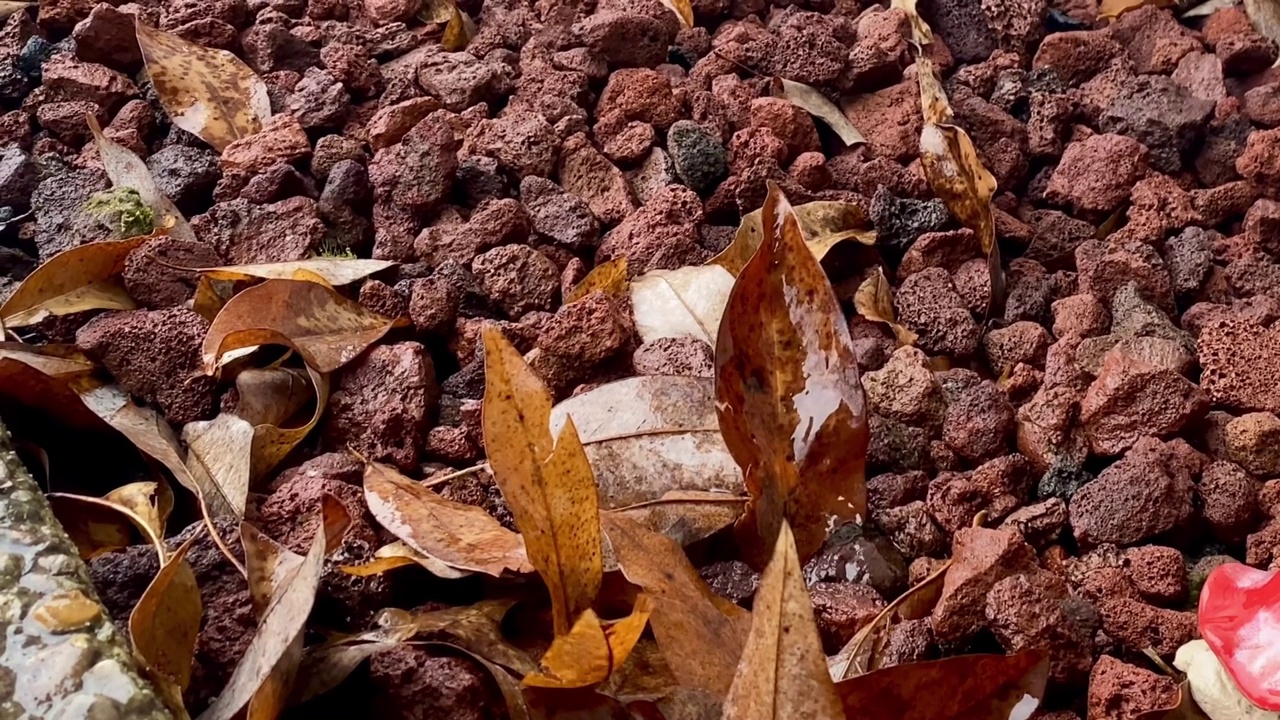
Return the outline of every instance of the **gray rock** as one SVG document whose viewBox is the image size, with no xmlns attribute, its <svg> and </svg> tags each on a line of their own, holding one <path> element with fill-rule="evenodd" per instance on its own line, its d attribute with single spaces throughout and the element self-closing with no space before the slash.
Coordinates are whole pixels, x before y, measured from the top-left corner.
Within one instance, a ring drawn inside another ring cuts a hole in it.
<svg viewBox="0 0 1280 720">
<path fill-rule="evenodd" d="M 676 167 L 670 155 L 662 149 L 655 147 L 650 152 L 640 167 L 627 173 L 627 179 L 632 192 L 642 205 L 647 203 L 658 191 L 667 186 L 679 182 Z"/>
<path fill-rule="evenodd" d="M 214 188 L 222 177 L 218 154 L 212 150 L 184 145 L 169 145 L 154 153 L 147 161 L 148 168 L 155 179 L 159 190 L 185 212 L 195 210 L 206 204 Z"/>
<path fill-rule="evenodd" d="M 9 206 L 20 212 L 27 209 L 39 181 L 37 168 L 30 156 L 19 148 L 11 146 L 0 152 L 0 206 Z"/>
<path fill-rule="evenodd" d="M 1212 244 L 1216 233 L 1197 227 L 1189 227 L 1165 243 L 1165 263 L 1169 271 L 1174 291 L 1180 295 L 1190 294 L 1199 289 L 1207 277 L 1213 262 Z"/>
<path fill-rule="evenodd" d="M 1141 75 L 1129 80 L 1104 112 L 1100 122 L 1100 129 L 1104 132 L 1129 136 L 1143 143 L 1150 151 L 1149 161 L 1152 168 L 1165 173 L 1174 173 L 1182 168 L 1182 154 L 1192 148 L 1214 111 L 1214 103 L 1194 96 L 1186 89 L 1167 76 Z"/>
<path fill-rule="evenodd" d="M 942 230 L 947 226 L 950 216 L 944 203 L 938 199 L 932 199 L 927 201 L 895 197 L 882 187 L 873 198 L 871 208 L 872 220 L 877 233 L 877 244 L 897 255 L 905 253 L 908 247 L 924 233 Z"/>
<path fill-rule="evenodd" d="M 99 220 L 84 210 L 84 205 L 94 193 L 109 189 L 110 181 L 103 171 L 94 168 L 64 172 L 47 178 L 40 183 L 32 196 L 31 202 L 37 221 L 35 242 L 41 263 L 67 249 L 89 242 L 108 239 L 111 233 Z"/>
<path fill-rule="evenodd" d="M 667 148 L 678 176 L 689 187 L 700 194 L 710 191 L 728 174 L 727 153 L 720 140 L 694 121 L 682 120 L 673 124 L 668 133 Z"/>
</svg>

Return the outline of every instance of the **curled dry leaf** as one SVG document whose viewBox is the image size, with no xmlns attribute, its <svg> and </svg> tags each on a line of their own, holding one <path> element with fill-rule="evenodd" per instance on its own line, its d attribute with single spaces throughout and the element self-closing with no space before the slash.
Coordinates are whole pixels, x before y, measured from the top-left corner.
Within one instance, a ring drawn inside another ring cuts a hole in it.
<svg viewBox="0 0 1280 720">
<path fill-rule="evenodd" d="M 745 497 L 719 492 L 674 490 L 666 492 L 661 498 L 616 509 L 607 512 L 636 521 L 650 530 L 666 536 L 684 546 L 707 537 L 732 524 L 740 517 L 746 501 Z"/>
<path fill-rule="evenodd" d="M 764 240 L 738 277 L 724 314 L 716 352 L 716 409 L 727 448 L 742 469 L 750 500 L 736 528 L 745 559 L 762 568 L 784 519 L 795 530 L 799 554 L 805 559 L 820 547 L 831 525 L 866 516 L 865 460 L 869 439 L 865 403 L 847 322 L 823 269 L 804 245 L 796 216 L 777 187 L 771 184 L 763 215 Z"/>
<path fill-rule="evenodd" d="M 91 114 L 85 116 L 105 170 L 114 188 L 127 187 L 136 190 L 143 203 L 153 212 L 155 225 L 168 228 L 169 235 L 179 240 L 196 241 L 195 234 L 185 218 L 175 205 L 160 190 L 145 162 L 130 150 L 104 135 L 95 117 Z"/>
<path fill-rule="evenodd" d="M 32 345 L 14 342 L 0 342 L 0 360 L 7 359 L 23 363 L 55 379 L 69 381 L 89 375 L 95 370 L 95 364 L 74 345 L 51 344 L 47 345 Z"/>
<path fill-rule="evenodd" d="M 382 526 L 418 553 L 454 568 L 499 576 L 508 571 L 523 573 L 533 569 L 521 536 L 507 529 L 481 508 L 448 500 L 418 482 L 405 477 L 389 466 L 370 461 L 364 471 L 364 495 L 370 511 Z"/>
<path fill-rule="evenodd" d="M 280 661 L 291 656 L 293 649 L 301 650 L 300 639 L 314 602 L 324 566 L 325 551 L 329 543 L 325 526 L 333 524 L 322 522 L 311 544 L 307 554 L 275 589 L 263 614 L 256 632 L 226 686 L 205 712 L 201 714 L 200 720 L 231 720 L 245 707 L 271 677 Z"/>
<path fill-rule="evenodd" d="M 832 678 L 837 681 L 879 669 L 883 658 L 884 643 L 895 620 L 916 620 L 929 616 L 941 596 L 946 573 L 951 564 L 949 559 L 918 584 L 909 589 L 877 615 L 872 622 L 866 625 L 834 656 L 828 660 Z"/>
<path fill-rule="evenodd" d="M 208 515 L 212 518 L 230 517 L 243 520 L 252 475 L 251 470 L 254 429 L 248 422 L 231 413 L 222 413 L 212 420 L 190 422 L 183 428 L 182 439 L 188 448 L 187 463 L 189 474 L 196 482 Z"/>
<path fill-rule="evenodd" d="M 321 373 L 329 373 L 348 363 L 395 326 L 395 321 L 373 313 L 329 288 L 310 282 L 290 280 L 268 280 L 236 295 L 224 306 L 209 328 L 203 344 L 203 360 L 206 372 L 213 375 L 221 357 L 230 351 L 263 344 L 283 344 L 296 350 L 310 368 Z"/>
<path fill-rule="evenodd" d="M 256 134 L 271 115 L 270 100 L 265 83 L 246 65 L 231 52 L 206 48 L 137 21 L 135 25 L 137 41 L 149 76 L 160 102 L 175 125 L 203 140 L 220 153 L 234 141 Z"/>
<path fill-rule="evenodd" d="M 1043 698 L 1048 676 L 1048 653 L 1040 648 L 1012 655 L 964 655 L 936 661 L 913 663 L 891 667 L 842 681 L 835 686 L 846 714 L 850 717 L 858 717 L 874 707 L 877 720 L 1000 720 L 1031 717 Z"/>
<path fill-rule="evenodd" d="M 625 578 L 655 599 L 650 625 L 667 664 L 682 683 L 704 690 L 721 699 L 728 691 L 745 644 L 750 625 L 749 613 L 714 594 L 698 574 L 679 545 L 669 538 L 651 531 L 631 519 L 607 512 L 601 518 L 621 570 Z"/>
<path fill-rule="evenodd" d="M 564 297 L 564 304 L 569 304 L 595 291 L 601 291 L 612 297 L 620 297 L 628 291 L 628 268 L 626 256 L 620 256 L 598 265 Z"/>
<path fill-rule="evenodd" d="M 640 376 L 608 383 L 557 404 L 551 411 L 550 432 L 558 435 L 571 417 L 596 477 L 601 507 L 612 509 L 655 500 L 672 491 L 725 491 L 740 495 L 743 487 L 740 473 L 720 435 L 715 410 L 714 383 L 711 379 L 670 376 Z"/>
<path fill-rule="evenodd" d="M 913 345 L 918 338 L 916 334 L 897 322 L 893 302 L 892 289 L 880 266 L 876 266 L 875 270 L 864 280 L 855 293 L 854 300 L 855 310 L 866 319 L 887 324 L 901 345 Z"/>
<path fill-rule="evenodd" d="M 266 369 L 248 369 L 235 376 L 239 399 L 234 413 L 253 425 L 253 438 L 250 456 L 250 472 L 252 481 L 263 478 L 273 469 L 314 429 L 323 415 L 329 396 L 329 377 L 308 367 L 305 371 L 275 367 Z M 309 404 L 312 409 L 306 421 L 292 426 L 289 420 Z"/>
<path fill-rule="evenodd" d="M 96 242 L 77 246 L 57 254 L 41 265 L 19 285 L 0 308 L 0 319 L 7 328 L 26 327 L 40 322 L 47 318 L 95 309 L 112 310 L 132 310 L 137 306 L 126 291 L 120 278 L 128 254 L 153 236 L 141 236 L 124 240 Z"/>
<path fill-rule="evenodd" d="M 662 338 L 689 335 L 701 339 L 714 346 L 717 331 L 728 295 L 733 283 L 733 276 L 722 267 L 715 265 L 682 267 L 674 270 L 655 270 L 633 279 L 629 287 L 637 333 L 644 343 Z"/>
<path fill-rule="evenodd" d="M 522 674 L 534 673 L 536 666 L 526 653 L 507 642 L 501 630 L 501 623 L 515 601 L 506 599 L 489 599 L 470 605 L 423 612 L 412 612 L 395 609 L 384 610 L 378 620 L 379 628 L 363 634 L 377 640 L 408 639 L 418 635 L 444 634 L 451 638 L 452 643 L 497 664 Z"/>
<path fill-rule="evenodd" d="M 597 492 L 592 469 L 570 418 L 553 443 L 550 430 L 551 396 L 539 378 L 493 324 L 482 328 L 485 364 L 485 389 L 482 420 L 484 441 L 494 478 L 509 506 L 518 529 L 524 538 L 530 563 L 538 570 L 550 592 L 556 637 L 568 633 L 575 618 L 591 606 L 602 583 L 602 551 Z"/>
<path fill-rule="evenodd" d="M 978 236 L 981 247 L 987 258 L 991 289 L 987 317 L 995 316 L 1004 305 L 1004 275 L 996 236 L 994 216 L 991 201 L 997 189 L 996 179 L 982 164 L 970 137 L 964 130 L 954 124 L 951 109 L 936 72 L 928 58 L 921 57 L 916 60 L 924 121 L 919 144 L 921 161 L 925 176 L 936 196 L 943 200 L 951 214 Z"/>
<path fill-rule="evenodd" d="M 472 574 L 471 572 L 454 568 L 436 559 L 421 554 L 400 540 L 380 547 L 375 551 L 373 560 L 357 565 L 344 565 L 339 568 L 342 572 L 359 577 L 378 575 L 399 568 L 414 565 L 421 567 L 441 579 L 457 579 Z"/>
<path fill-rule="evenodd" d="M 919 14 L 917 6 L 917 0 L 891 0 L 891 8 L 900 9 L 907 14 L 912 30 L 912 40 L 918 45 L 925 45 L 931 43 L 933 38 L 932 30 Z"/>
<path fill-rule="evenodd" d="M 215 281 L 206 276 L 201 276 L 194 291 L 192 302 L 192 310 L 210 322 L 214 320 L 225 304 L 234 294 L 234 283 L 227 281 Z"/>
<path fill-rule="evenodd" d="M 1148 5 L 1158 7 L 1173 7 L 1177 5 L 1176 0 L 1103 0 L 1099 3 L 1098 20 L 1113 20 L 1126 13 Z"/>
<path fill-rule="evenodd" d="M 843 720 L 845 714 L 829 674 L 792 533 L 784 519 L 778 532 L 772 557 L 765 569 L 753 601 L 751 630 L 724 707 L 724 720 L 788 720 L 794 718 L 813 720 Z M 878 713 L 879 705 L 864 705 L 862 712 L 875 708 Z"/>
<path fill-rule="evenodd" d="M 174 497 L 166 481 L 145 481 L 125 485 L 100 498 L 51 492 L 47 496 L 55 515 L 77 546 L 82 558 L 87 560 L 102 554 L 132 545 L 135 529 L 154 547 L 162 563 L 167 555 L 164 539 L 164 528 L 174 504 Z"/>
<path fill-rule="evenodd" d="M 775 76 L 772 80 L 772 94 L 789 102 L 821 120 L 837 134 L 846 146 L 867 142 L 865 138 L 837 105 L 819 91 L 809 85 Z"/>
<path fill-rule="evenodd" d="M 227 281 L 242 281 L 260 279 L 298 280 L 309 279 L 306 274 L 322 279 L 324 284 L 336 287 L 352 283 L 397 265 L 397 262 L 371 259 L 354 259 L 318 257 L 299 261 L 202 268 L 180 268 L 189 271 L 198 272 L 212 280 Z"/>
<path fill-rule="evenodd" d="M 197 640 L 203 613 L 201 597 L 195 574 L 185 558 L 196 537 L 192 537 L 185 542 L 162 567 L 140 598 L 129 616 L 129 632 L 134 654 L 140 661 L 165 704 L 180 718 L 188 717 L 181 696 L 190 683 Z"/>
<path fill-rule="evenodd" d="M 853 239 L 864 245 L 875 245 L 876 238 L 869 219 L 860 205 L 841 201 L 816 201 L 793 207 L 805 242 L 818 260 L 822 260 L 833 247 L 843 241 Z M 736 277 L 759 247 L 764 235 L 761 208 L 744 216 L 733 241 L 727 248 L 709 262 L 723 267 Z"/>
<path fill-rule="evenodd" d="M 454 4 L 452 8 L 451 15 L 444 30 L 441 42 L 442 48 L 449 52 L 459 52 L 465 49 L 477 32 L 477 28 L 471 17 Z"/>
<path fill-rule="evenodd" d="M 569 689 L 586 687 L 606 681 L 615 669 L 623 665 L 639 640 L 653 609 L 653 603 L 649 596 L 642 594 L 637 597 L 632 615 L 606 626 L 591 609 L 584 610 L 568 634 L 555 638 L 541 660 L 541 669 L 525 676 L 522 682 L 525 686 L 534 687 Z"/>
<path fill-rule="evenodd" d="M 694 27 L 694 12 L 691 4 L 691 0 L 662 0 L 663 4 L 674 12 L 676 16 L 679 20 L 683 28 L 688 29 Z"/>
</svg>

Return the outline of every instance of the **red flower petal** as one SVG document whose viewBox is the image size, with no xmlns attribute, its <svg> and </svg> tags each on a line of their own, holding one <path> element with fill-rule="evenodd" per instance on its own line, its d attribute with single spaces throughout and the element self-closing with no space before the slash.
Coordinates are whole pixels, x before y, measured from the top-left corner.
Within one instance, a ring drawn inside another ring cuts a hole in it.
<svg viewBox="0 0 1280 720">
<path fill-rule="evenodd" d="M 1280 712 L 1280 573 L 1260 570 L 1242 564 L 1232 563 L 1215 568 L 1207 578 L 1200 596 L 1198 617 L 1200 633 L 1247 699 L 1264 710 Z"/>
</svg>

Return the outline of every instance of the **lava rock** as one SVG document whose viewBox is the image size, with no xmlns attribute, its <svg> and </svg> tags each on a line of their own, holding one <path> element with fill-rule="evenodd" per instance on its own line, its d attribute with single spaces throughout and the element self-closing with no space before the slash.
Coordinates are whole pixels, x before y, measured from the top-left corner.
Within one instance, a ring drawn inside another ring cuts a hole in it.
<svg viewBox="0 0 1280 720">
<path fill-rule="evenodd" d="M 1100 473 L 1096 479 L 1079 489 L 1072 497 L 1069 505 L 1071 524 L 1076 540 L 1085 548 L 1104 543 L 1131 545 L 1170 531 L 1188 521 L 1194 513 L 1192 501 L 1194 487 L 1190 473 L 1175 460 L 1169 447 L 1152 438 L 1143 438 L 1123 457 Z"/>
</svg>

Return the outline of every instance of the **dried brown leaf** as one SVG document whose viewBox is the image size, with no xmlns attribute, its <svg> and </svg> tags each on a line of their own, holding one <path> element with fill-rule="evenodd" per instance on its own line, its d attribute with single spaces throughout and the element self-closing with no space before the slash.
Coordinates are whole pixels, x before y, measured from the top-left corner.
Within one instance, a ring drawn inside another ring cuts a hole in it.
<svg viewBox="0 0 1280 720">
<path fill-rule="evenodd" d="M 141 236 L 124 240 L 96 242 L 77 246 L 56 255 L 41 265 L 19 285 L 0 308 L 0 319 L 7 328 L 27 327 L 47 318 L 95 309 L 112 310 L 132 310 L 137 306 L 126 291 L 120 278 L 127 255 L 153 236 Z"/>
<path fill-rule="evenodd" d="M 892 289 L 880 266 L 876 266 L 872 274 L 868 276 L 855 292 L 854 301 L 855 310 L 866 319 L 887 324 L 901 345 L 913 345 L 919 339 L 916 334 L 897 322 L 893 302 Z"/>
<path fill-rule="evenodd" d="M 379 629 L 362 634 L 361 638 L 381 641 L 406 640 L 418 635 L 446 634 L 455 645 L 523 675 L 535 671 L 537 666 L 526 653 L 507 642 L 502 633 L 501 623 L 515 601 L 504 599 L 488 599 L 470 605 L 423 612 L 412 612 L 395 609 L 384 610 L 378 619 Z"/>
<path fill-rule="evenodd" d="M 997 655 L 963 655 L 942 660 L 894 666 L 839 682 L 835 686 L 845 712 L 851 717 L 859 717 L 873 707 L 878 720 L 1002 720 L 1031 717 L 1043 697 L 1048 675 L 1048 653 L 1038 649 L 1009 656 Z"/>
<path fill-rule="evenodd" d="M 723 310 L 733 283 L 733 276 L 722 267 L 714 265 L 684 267 L 673 270 L 655 270 L 634 279 L 630 284 L 630 294 L 637 333 L 644 343 L 662 338 L 689 335 L 701 339 L 714 346 Z"/>
<path fill-rule="evenodd" d="M 694 27 L 694 11 L 690 0 L 662 0 L 663 4 L 674 12 L 676 16 L 679 20 L 683 28 L 688 29 Z"/>
<path fill-rule="evenodd" d="M 454 9 L 454 3 L 450 0 L 426 0 L 417 14 L 418 19 L 427 24 L 433 24 L 446 23 L 452 18 Z"/>
<path fill-rule="evenodd" d="M 628 269 L 626 256 L 619 257 L 597 265 L 591 272 L 568 293 L 563 300 L 564 304 L 569 304 L 595 291 L 601 291 L 612 297 L 621 297 L 628 291 Z"/>
<path fill-rule="evenodd" d="M 300 704 L 335 689 L 364 662 L 378 652 L 396 647 L 399 642 L 371 642 L 357 645 L 323 645 L 307 649 L 304 653 L 289 700 L 289 704 Z"/>
<path fill-rule="evenodd" d="M 179 240 L 196 241 L 195 234 L 185 218 L 173 202 L 162 193 L 145 162 L 130 150 L 104 135 L 96 118 L 89 113 L 86 119 L 105 170 L 114 188 L 127 187 L 137 191 L 141 200 L 153 213 L 155 226 L 168 227 L 169 235 Z"/>
<path fill-rule="evenodd" d="M 551 411 L 550 433 L 558 434 L 571 416 L 595 474 L 601 506 L 610 509 L 656 500 L 671 491 L 727 491 L 735 495 L 743 492 L 741 476 L 720 435 L 715 410 L 714 383 L 711 379 L 670 376 L 640 376 L 605 384 L 557 404 Z"/>
<path fill-rule="evenodd" d="M 232 720 L 258 693 L 260 688 L 271 679 L 281 659 L 290 660 L 294 649 L 301 649 L 300 638 L 313 605 L 324 566 L 325 551 L 331 540 L 326 535 L 326 523 L 322 522 L 305 557 L 283 581 L 279 582 L 260 621 L 258 629 L 224 689 L 198 720 Z"/>
<path fill-rule="evenodd" d="M 380 547 L 374 554 L 374 559 L 362 564 L 339 566 L 340 571 L 359 577 L 378 575 L 398 568 L 415 565 L 421 567 L 441 579 L 456 579 L 470 575 L 470 571 L 460 570 L 453 568 L 441 561 L 421 554 L 401 541 L 397 541 Z"/>
<path fill-rule="evenodd" d="M 607 513 L 601 519 L 623 575 L 655 599 L 650 625 L 667 663 L 682 683 L 702 689 L 722 699 L 727 693 L 748 635 L 750 620 L 746 611 L 719 598 L 706 586 L 677 542 L 649 530 L 629 518 Z"/>
<path fill-rule="evenodd" d="M 652 611 L 652 600 L 642 593 L 637 598 L 632 614 L 628 617 L 605 627 L 591 608 L 584 611 L 567 635 L 557 637 L 542 658 L 540 669 L 525 676 L 522 683 L 530 687 L 570 689 L 587 687 L 606 681 L 614 670 L 623 664 L 638 641 Z"/>
<path fill-rule="evenodd" d="M 775 76 L 772 80 L 772 94 L 789 102 L 821 120 L 837 134 L 846 146 L 865 143 L 866 139 L 844 114 L 837 105 L 819 91 L 809 85 Z"/>
<path fill-rule="evenodd" d="M 450 18 L 445 28 L 441 41 L 442 48 L 449 52 L 459 52 L 465 49 L 477 31 L 476 25 L 469 15 L 458 8 L 455 3 L 452 9 Z"/>
<path fill-rule="evenodd" d="M 482 508 L 448 500 L 417 482 L 405 477 L 389 466 L 371 462 L 366 465 L 364 476 L 364 495 L 370 511 L 382 526 L 418 553 L 458 569 L 484 573 L 497 577 L 508 571 L 523 573 L 533 569 L 521 536 L 505 528 Z"/>
<path fill-rule="evenodd" d="M 751 631 L 724 707 L 724 720 L 789 720 L 795 718 L 810 720 L 843 720 L 845 715 L 828 671 L 793 535 L 785 519 L 778 532 L 773 555 L 763 574 L 753 602 Z M 865 705 L 862 712 L 868 710 L 879 706 Z"/>
<path fill-rule="evenodd" d="M 1173 7 L 1177 5 L 1176 0 L 1101 0 L 1099 3 L 1098 20 L 1113 20 L 1126 13 L 1148 5 L 1161 8 L 1168 7 Z"/>
<path fill-rule="evenodd" d="M 308 273 L 322 280 L 324 284 L 335 287 L 347 285 L 397 265 L 397 262 L 371 259 L 315 257 L 304 260 L 296 261 L 203 268 L 183 268 L 199 272 L 212 280 L 227 281 L 242 281 L 260 279 L 301 280 L 309 277 L 299 277 L 299 273 Z"/>
<path fill-rule="evenodd" d="M 254 426 L 250 465 L 252 480 L 262 479 L 273 469 L 314 429 L 323 415 L 329 396 L 328 376 L 317 372 L 309 367 L 305 371 L 275 367 L 267 369 L 248 369 L 235 376 L 239 399 L 234 413 Z M 313 408 L 306 421 L 296 425 L 290 425 L 290 419 L 308 404 Z"/>
<path fill-rule="evenodd" d="M 246 65 L 231 52 L 206 48 L 137 21 L 135 25 L 136 37 L 150 78 L 161 104 L 176 126 L 202 139 L 220 153 L 234 141 L 256 134 L 271 115 L 270 101 L 265 83 Z"/>
<path fill-rule="evenodd" d="M 185 542 L 162 567 L 138 601 L 129 617 L 129 632 L 134 654 L 139 659 L 162 699 L 179 718 L 188 717 L 181 696 L 190 683 L 197 640 L 203 614 L 201 595 L 194 572 L 185 557 L 196 537 L 192 537 Z"/>
<path fill-rule="evenodd" d="M 909 589 L 877 615 L 872 622 L 862 627 L 837 654 L 829 659 L 830 672 L 834 680 L 838 681 L 879 669 L 883 658 L 882 653 L 888 634 L 895 620 L 915 620 L 924 618 L 930 614 L 940 598 L 946 571 L 952 563 L 949 559 L 919 583 Z"/>
<path fill-rule="evenodd" d="M 95 364 L 74 345 L 31 345 L 14 342 L 0 342 L 0 359 L 9 359 L 23 363 L 53 378 L 66 381 L 89 375 L 95 368 Z"/>
<path fill-rule="evenodd" d="M 16 0 L 0 0 L 0 20 L 5 19 L 17 12 L 24 10 L 29 7 L 35 7 L 38 3 L 33 1 L 29 2 Z"/>
<path fill-rule="evenodd" d="M 736 528 L 745 559 L 762 568 L 784 519 L 795 530 L 800 556 L 805 559 L 819 548 L 832 524 L 866 517 L 865 463 L 868 440 L 866 409 L 848 325 L 824 271 L 804 244 L 796 216 L 777 187 L 771 185 L 763 216 L 764 240 L 738 277 L 725 312 L 716 353 L 717 410 L 725 443 L 742 469 L 750 500 Z"/>
<path fill-rule="evenodd" d="M 844 201 L 815 201 L 792 208 L 796 215 L 806 244 L 818 260 L 822 260 L 833 247 L 843 241 L 853 239 L 864 245 L 874 245 L 876 241 L 875 233 L 861 206 Z M 751 212 L 743 217 L 734 239 L 728 247 L 708 263 L 723 267 L 736 277 L 757 250 L 764 236 L 761 208 Z"/>
<path fill-rule="evenodd" d="M 932 30 L 919 14 L 917 7 L 917 0 L 891 0 L 890 7 L 902 10 L 907 14 L 912 30 L 912 40 L 918 45 L 925 45 L 931 43 L 933 38 Z"/>
<path fill-rule="evenodd" d="M 395 325 L 395 321 L 376 314 L 330 289 L 312 282 L 289 280 L 268 280 L 236 295 L 226 304 L 210 326 L 203 344 L 203 357 L 206 373 L 213 374 L 222 356 L 230 351 L 263 344 L 283 344 L 296 350 L 310 368 L 321 373 L 329 373 L 348 363 L 384 335 Z"/>
<path fill-rule="evenodd" d="M 551 396 L 542 382 L 496 326 L 486 325 L 483 331 L 486 382 L 482 418 L 484 441 L 493 475 L 524 538 L 530 562 L 538 570 L 550 592 L 556 637 L 568 633 L 575 618 L 591 606 L 602 583 L 602 554 L 597 492 L 592 471 L 571 419 L 553 442 L 550 430 Z"/>
<path fill-rule="evenodd" d="M 192 310 L 211 323 L 234 293 L 233 283 L 225 281 L 215 281 L 206 276 L 201 276 L 194 291 L 192 302 Z"/>
<path fill-rule="evenodd" d="M 248 422 L 231 413 L 222 413 L 212 420 L 190 422 L 182 429 L 182 439 L 188 448 L 187 467 L 190 475 L 194 480 L 212 518 L 230 517 L 243 520 L 250 485 L 254 430 Z"/>
<path fill-rule="evenodd" d="M 918 75 L 924 119 L 919 145 L 921 161 L 925 176 L 936 196 L 943 200 L 951 214 L 978 236 L 981 247 L 987 258 L 991 289 L 987 316 L 994 316 L 1004 305 L 1004 275 L 996 236 L 994 216 L 991 200 L 997 189 L 996 179 L 982 164 L 970 137 L 964 130 L 953 124 L 950 107 L 933 65 L 924 58 L 917 60 Z"/>
<path fill-rule="evenodd" d="M 102 498 L 60 493 L 47 493 L 54 514 L 75 543 L 82 557 L 87 560 L 100 555 L 127 547 L 133 543 L 135 529 L 153 546 L 162 561 L 168 555 L 163 541 L 164 523 L 173 507 L 173 496 L 167 485 L 155 482 L 140 482 L 124 486 Z"/>
<path fill-rule="evenodd" d="M 682 545 L 687 545 L 707 537 L 732 524 L 740 517 L 747 498 L 722 492 L 672 490 L 665 493 L 658 499 L 635 504 L 606 512 L 634 520 L 650 530 L 671 538 Z"/>
</svg>

